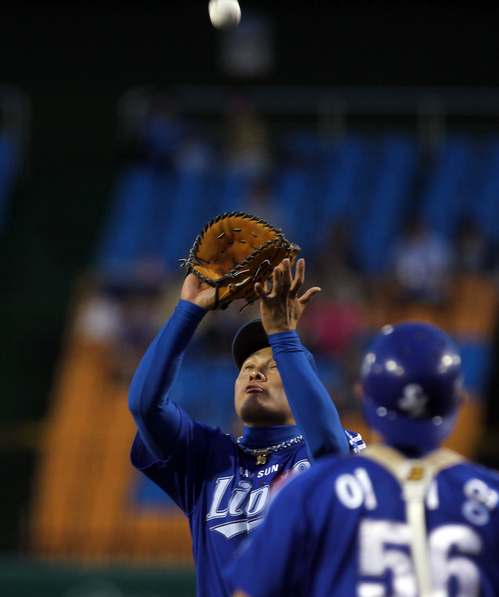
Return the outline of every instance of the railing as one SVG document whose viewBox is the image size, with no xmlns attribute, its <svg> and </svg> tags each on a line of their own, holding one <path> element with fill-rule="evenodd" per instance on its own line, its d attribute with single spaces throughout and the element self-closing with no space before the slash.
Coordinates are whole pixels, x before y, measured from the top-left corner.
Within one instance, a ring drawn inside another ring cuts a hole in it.
<svg viewBox="0 0 499 597">
<path fill-rule="evenodd" d="M 287 123 L 300 122 L 316 126 L 319 132 L 333 138 L 341 137 L 350 130 L 359 128 L 369 130 L 390 127 L 409 128 L 416 132 L 424 145 L 431 147 L 442 141 L 447 131 L 455 129 L 482 132 L 499 131 L 499 88 L 431 87 L 375 87 L 355 86 L 349 87 L 319 86 L 255 85 L 245 87 L 244 91 L 252 98 L 259 112 L 268 118 L 269 122 L 284 118 Z M 183 114 L 200 117 L 210 117 L 222 115 L 226 107 L 226 99 L 235 88 L 221 85 L 179 85 L 166 89 L 144 86 L 135 87 L 124 93 L 119 102 L 119 125 L 121 135 L 127 136 L 134 133 L 140 121 L 150 110 L 152 99 L 163 93 L 173 96 L 177 109 Z"/>
</svg>

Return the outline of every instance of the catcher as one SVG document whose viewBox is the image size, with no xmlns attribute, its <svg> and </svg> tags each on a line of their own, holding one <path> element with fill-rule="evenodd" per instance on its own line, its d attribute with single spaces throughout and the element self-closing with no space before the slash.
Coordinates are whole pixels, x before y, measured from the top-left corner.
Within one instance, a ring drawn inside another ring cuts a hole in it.
<svg viewBox="0 0 499 597">
<path fill-rule="evenodd" d="M 313 460 L 325 454 L 360 450 L 363 445 L 362 437 L 342 429 L 336 408 L 317 376 L 312 356 L 301 344 L 295 330 L 298 321 L 308 302 L 321 289 L 312 287 L 299 297 L 305 274 L 305 262 L 300 258 L 293 276 L 291 262 L 298 249 L 288 243 L 279 231 L 272 232 L 272 238 L 261 238 L 273 227 L 251 216 L 224 214 L 210 223 L 199 236 L 186 263 L 189 272 L 184 281 L 179 302 L 173 314 L 146 352 L 132 381 L 129 394 L 129 406 L 138 428 L 131 452 L 132 463 L 170 496 L 189 518 L 197 576 L 197 595 L 201 597 L 230 596 L 230 591 L 221 572 L 246 536 L 262 522 L 272 484 L 287 475 L 305 471 Z M 184 352 L 197 327 L 208 311 L 221 308 L 235 298 L 260 299 L 262 319 L 248 322 L 237 332 L 233 344 L 233 357 L 239 372 L 235 385 L 235 409 L 244 424 L 243 436 L 238 439 L 190 418 L 188 414 L 168 398 L 168 391 L 179 369 Z M 248 243 L 237 243 L 231 239 L 219 245 L 219 256 L 212 246 L 209 255 L 204 252 L 203 237 L 216 246 L 209 229 L 215 223 L 215 237 L 220 240 L 230 234 L 240 240 L 256 239 L 255 262 L 240 253 L 231 253 L 231 247 Z M 219 263 L 228 252 L 231 270 L 211 272 L 209 262 Z M 273 282 L 271 293 L 266 290 L 265 281 L 270 274 Z M 243 228 L 243 224 L 250 224 L 246 231 L 233 229 Z"/>
</svg>

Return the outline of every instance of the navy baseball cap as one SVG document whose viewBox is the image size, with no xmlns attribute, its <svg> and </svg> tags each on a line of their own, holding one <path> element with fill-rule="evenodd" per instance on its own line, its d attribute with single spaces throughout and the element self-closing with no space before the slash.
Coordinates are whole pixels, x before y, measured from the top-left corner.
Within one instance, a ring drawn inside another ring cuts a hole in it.
<svg viewBox="0 0 499 597">
<path fill-rule="evenodd" d="M 239 329 L 234 338 L 232 346 L 232 356 L 239 371 L 246 359 L 254 353 L 264 348 L 270 347 L 268 336 L 264 329 L 261 319 L 255 319 L 246 323 Z M 306 348 L 302 346 L 304 352 L 313 369 L 317 372 L 317 368 L 313 356 Z"/>
</svg>

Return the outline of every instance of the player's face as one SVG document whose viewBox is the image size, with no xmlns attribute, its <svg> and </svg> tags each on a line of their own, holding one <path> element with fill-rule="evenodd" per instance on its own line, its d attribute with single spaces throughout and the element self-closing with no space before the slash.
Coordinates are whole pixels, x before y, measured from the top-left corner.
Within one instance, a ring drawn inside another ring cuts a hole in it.
<svg viewBox="0 0 499 597">
<path fill-rule="evenodd" d="M 235 406 L 237 414 L 247 426 L 263 426 L 295 424 L 283 387 L 280 375 L 272 354 L 272 349 L 267 347 L 252 354 L 243 364 L 235 384 Z"/>
</svg>

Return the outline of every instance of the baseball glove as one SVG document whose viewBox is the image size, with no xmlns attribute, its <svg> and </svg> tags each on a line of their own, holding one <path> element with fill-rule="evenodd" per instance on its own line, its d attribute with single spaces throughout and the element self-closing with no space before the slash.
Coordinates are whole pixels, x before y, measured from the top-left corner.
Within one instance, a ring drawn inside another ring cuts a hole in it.
<svg viewBox="0 0 499 597">
<path fill-rule="evenodd" d="M 216 300 L 215 309 L 225 309 L 233 300 L 246 299 L 248 305 L 255 301 L 254 284 L 260 281 L 264 286 L 275 268 L 283 259 L 288 258 L 293 262 L 300 251 L 300 247 L 287 241 L 281 230 L 275 228 L 263 220 L 242 212 L 223 213 L 208 222 L 196 239 L 187 259 L 181 261 L 183 266 L 207 283 L 216 288 Z"/>
</svg>

